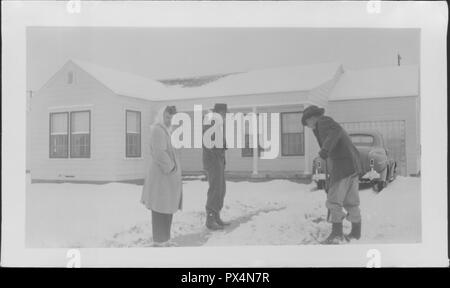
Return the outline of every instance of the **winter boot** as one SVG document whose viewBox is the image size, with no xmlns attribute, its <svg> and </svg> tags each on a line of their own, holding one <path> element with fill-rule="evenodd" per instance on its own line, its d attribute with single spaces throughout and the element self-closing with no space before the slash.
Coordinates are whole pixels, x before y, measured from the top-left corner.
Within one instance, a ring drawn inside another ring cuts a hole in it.
<svg viewBox="0 0 450 288">
<path fill-rule="evenodd" d="M 154 241 L 152 244 L 152 247 L 168 247 L 168 241 L 162 242 L 158 242 Z"/>
<path fill-rule="evenodd" d="M 361 222 L 352 222 L 352 225 L 351 232 L 347 235 L 344 237 L 349 241 L 353 239 L 359 240 L 361 236 Z"/>
<path fill-rule="evenodd" d="M 220 214 L 221 213 L 215 213 L 215 217 L 216 223 L 220 225 L 221 226 L 227 226 L 231 224 L 230 222 L 225 222 L 221 219 Z"/>
<path fill-rule="evenodd" d="M 219 230 L 223 229 L 223 226 L 219 225 L 216 221 L 215 213 L 213 212 L 208 212 L 207 210 L 206 215 L 207 219 L 206 220 L 206 227 L 211 230 Z"/>
<path fill-rule="evenodd" d="M 325 240 L 320 243 L 322 244 L 339 244 L 344 241 L 343 230 L 343 226 L 342 222 L 340 223 L 332 223 L 332 230 L 330 234 Z"/>
</svg>

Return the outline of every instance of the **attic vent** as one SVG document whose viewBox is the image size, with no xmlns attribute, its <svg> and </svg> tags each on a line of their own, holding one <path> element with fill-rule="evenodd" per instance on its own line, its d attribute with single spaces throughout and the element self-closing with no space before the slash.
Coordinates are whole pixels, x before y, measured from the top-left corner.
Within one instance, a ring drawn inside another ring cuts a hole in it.
<svg viewBox="0 0 450 288">
<path fill-rule="evenodd" d="M 71 71 L 69 71 L 67 75 L 67 83 L 69 84 L 73 84 L 74 76 L 73 72 Z"/>
</svg>

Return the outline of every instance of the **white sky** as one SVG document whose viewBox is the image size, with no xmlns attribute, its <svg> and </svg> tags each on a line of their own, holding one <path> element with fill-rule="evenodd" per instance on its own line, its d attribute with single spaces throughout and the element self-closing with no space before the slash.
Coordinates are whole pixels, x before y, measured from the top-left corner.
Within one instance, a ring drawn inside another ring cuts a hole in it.
<svg viewBox="0 0 450 288">
<path fill-rule="evenodd" d="M 30 27 L 27 32 L 27 90 L 37 90 L 70 58 L 78 59 L 156 79 L 245 71 L 262 68 L 308 64 L 336 61 L 344 64 L 345 68 L 354 69 L 382 66 L 397 65 L 397 52 L 402 56 L 402 65 L 419 64 L 420 50 L 420 29 L 330 29 L 296 28 L 77 28 L 64 28 Z"/>
</svg>

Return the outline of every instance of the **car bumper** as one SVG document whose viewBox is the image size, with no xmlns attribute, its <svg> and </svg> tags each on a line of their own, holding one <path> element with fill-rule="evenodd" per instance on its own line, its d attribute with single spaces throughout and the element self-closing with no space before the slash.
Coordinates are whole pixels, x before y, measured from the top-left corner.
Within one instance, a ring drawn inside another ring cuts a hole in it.
<svg viewBox="0 0 450 288">
<path fill-rule="evenodd" d="M 365 174 L 361 177 L 362 180 L 371 181 L 376 180 L 381 178 L 381 175 L 377 172 L 375 170 L 371 169 L 370 171 Z"/>
<path fill-rule="evenodd" d="M 378 180 L 382 177 L 381 176 L 379 173 L 374 170 L 371 170 L 365 174 L 361 177 L 360 178 L 361 182 L 370 182 L 374 180 Z M 312 180 L 316 182 L 326 180 L 326 174 L 322 173 L 316 173 L 312 175 Z"/>
<path fill-rule="evenodd" d="M 314 175 L 313 173 L 312 180 L 313 180 L 317 182 L 323 180 L 324 180 L 326 179 L 326 175 L 323 173 L 315 173 Z"/>
</svg>

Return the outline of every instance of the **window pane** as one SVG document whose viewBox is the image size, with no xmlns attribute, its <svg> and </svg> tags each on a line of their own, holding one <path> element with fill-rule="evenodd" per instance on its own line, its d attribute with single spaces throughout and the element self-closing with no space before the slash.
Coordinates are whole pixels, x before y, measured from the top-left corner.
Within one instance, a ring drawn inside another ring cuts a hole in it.
<svg viewBox="0 0 450 288">
<path fill-rule="evenodd" d="M 303 137 L 303 133 L 284 133 L 286 134 L 282 134 L 282 151 L 283 155 L 303 155 L 304 153 L 303 144 L 304 142 Z"/>
<path fill-rule="evenodd" d="M 250 145 L 250 140 L 252 136 L 247 134 L 246 136 L 245 134 L 245 144 L 244 148 L 241 149 L 241 156 L 244 157 L 253 157 L 254 148 L 251 148 Z M 261 151 L 265 151 L 264 150 L 258 143 L 258 156 L 262 155 L 261 154 Z"/>
<path fill-rule="evenodd" d="M 245 137 L 245 145 L 243 149 L 242 147 L 241 156 L 244 157 L 249 157 L 253 156 L 253 148 L 249 148 L 250 146 L 250 135 L 246 134 Z"/>
<path fill-rule="evenodd" d="M 369 146 L 373 145 L 374 140 L 372 136 L 368 135 L 350 135 L 352 143 L 356 145 L 364 145 Z"/>
<path fill-rule="evenodd" d="M 126 111 L 126 157 L 141 157 L 141 128 L 140 130 L 141 122 L 141 113 L 137 111 Z"/>
<path fill-rule="evenodd" d="M 253 130 L 250 124 L 250 121 L 244 121 L 245 129 L 244 141 L 244 146 L 241 150 L 241 156 L 244 157 L 253 157 L 254 148 L 253 147 Z M 250 118 L 248 119 L 253 119 L 256 130 L 258 134 L 258 156 L 262 155 L 261 154 L 261 151 L 264 151 L 260 144 L 261 139 L 259 137 L 261 136 L 262 128 L 262 127 L 267 126 L 265 123 L 259 123 L 259 113 L 257 113 L 255 118 L 248 117 Z M 270 130 L 268 130 L 268 131 L 270 135 Z M 246 115 L 250 115 L 252 114 L 248 114 Z"/>
<path fill-rule="evenodd" d="M 52 135 L 50 138 L 50 157 L 53 158 L 67 158 L 68 154 L 68 136 L 66 135 Z"/>
<path fill-rule="evenodd" d="M 303 126 L 301 122 L 301 113 L 282 113 L 282 133 L 294 133 L 303 132 Z"/>
<path fill-rule="evenodd" d="M 90 135 L 88 134 L 73 134 L 75 135 L 71 135 L 71 157 L 78 158 L 86 158 L 90 157 Z"/>
<path fill-rule="evenodd" d="M 68 133 L 67 128 L 68 128 L 67 121 L 68 121 L 67 117 L 67 113 L 52 113 L 51 116 L 51 134 L 66 134 Z"/>
<path fill-rule="evenodd" d="M 127 133 L 126 140 L 126 157 L 140 157 L 141 155 L 141 149 L 140 142 L 141 144 L 140 134 L 132 133 Z"/>
<path fill-rule="evenodd" d="M 244 114 L 243 121 L 244 134 L 253 134 L 253 129 L 257 128 L 256 129 L 257 132 L 258 126 L 258 114 L 248 113 L 249 114 Z"/>
<path fill-rule="evenodd" d="M 127 133 L 140 133 L 140 114 L 139 112 L 131 111 L 127 111 Z"/>
<path fill-rule="evenodd" d="M 89 123 L 90 119 L 88 111 L 85 111 L 81 112 L 72 112 L 71 115 L 71 133 L 89 133 Z"/>
</svg>

